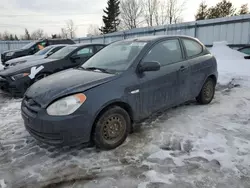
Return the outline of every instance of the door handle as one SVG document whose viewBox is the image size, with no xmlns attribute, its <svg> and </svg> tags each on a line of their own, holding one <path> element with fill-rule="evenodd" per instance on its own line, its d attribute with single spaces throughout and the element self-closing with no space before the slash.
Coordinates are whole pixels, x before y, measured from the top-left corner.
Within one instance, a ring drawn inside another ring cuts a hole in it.
<svg viewBox="0 0 250 188">
<path fill-rule="evenodd" d="M 183 71 L 187 69 L 185 66 L 181 66 L 179 70 L 179 71 Z"/>
</svg>

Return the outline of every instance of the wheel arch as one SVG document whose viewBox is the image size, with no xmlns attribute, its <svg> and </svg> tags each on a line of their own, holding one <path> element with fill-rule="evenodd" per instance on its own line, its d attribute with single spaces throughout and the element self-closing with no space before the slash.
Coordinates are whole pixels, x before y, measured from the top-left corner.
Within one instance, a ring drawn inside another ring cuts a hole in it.
<svg viewBox="0 0 250 188">
<path fill-rule="evenodd" d="M 131 122 L 131 125 L 130 130 L 132 129 L 132 125 L 134 118 L 133 110 L 132 110 L 131 106 L 127 103 L 123 101 L 119 100 L 114 100 L 102 106 L 102 108 L 98 111 L 94 117 L 94 120 L 92 124 L 91 134 L 92 136 L 94 129 L 95 131 L 95 125 L 97 121 L 103 113 L 109 109 L 110 108 L 114 106 L 118 106 L 125 110 L 128 114 L 130 118 Z"/>
<path fill-rule="evenodd" d="M 217 76 L 216 78 L 215 74 L 212 74 L 208 76 L 206 80 L 209 78 L 211 78 L 214 82 L 216 85 L 217 81 Z"/>
</svg>

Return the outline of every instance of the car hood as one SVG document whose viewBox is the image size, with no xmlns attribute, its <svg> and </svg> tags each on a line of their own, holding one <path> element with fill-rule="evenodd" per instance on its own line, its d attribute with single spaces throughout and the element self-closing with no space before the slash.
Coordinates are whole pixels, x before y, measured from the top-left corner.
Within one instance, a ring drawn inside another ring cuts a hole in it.
<svg viewBox="0 0 250 188">
<path fill-rule="evenodd" d="M 13 50 L 4 51 L 3 54 L 5 54 L 9 52 L 17 52 L 26 51 L 23 49 L 11 49 Z"/>
<path fill-rule="evenodd" d="M 20 57 L 18 58 L 12 59 L 6 62 L 5 64 L 10 64 L 15 63 L 26 60 L 31 59 L 29 58 L 33 57 L 33 55 L 29 55 L 29 56 Z"/>
<path fill-rule="evenodd" d="M 17 65 L 4 70 L 0 71 L 0 75 L 3 76 L 7 76 L 15 74 L 20 73 L 23 71 L 27 71 L 25 70 L 28 69 L 34 66 L 35 66 L 51 62 L 56 61 L 58 60 L 54 59 L 40 59 L 42 60 L 33 61 L 29 61 L 24 63 L 18 64 Z"/>
<path fill-rule="evenodd" d="M 44 59 L 45 56 L 43 55 L 28 55 L 30 56 L 26 56 L 18 58 L 17 58 L 10 60 L 5 63 L 6 65 L 10 65 L 24 61 L 32 61 L 42 59 Z"/>
<path fill-rule="evenodd" d="M 57 99 L 64 96 L 80 92 L 83 92 L 87 90 L 115 79 L 117 75 L 91 71 L 87 71 L 78 69 L 69 69 L 52 75 L 45 78 L 37 82 L 30 87 L 27 91 L 25 95 L 26 97 L 31 98 L 38 103 L 44 108 L 48 106 L 52 102 Z"/>
</svg>

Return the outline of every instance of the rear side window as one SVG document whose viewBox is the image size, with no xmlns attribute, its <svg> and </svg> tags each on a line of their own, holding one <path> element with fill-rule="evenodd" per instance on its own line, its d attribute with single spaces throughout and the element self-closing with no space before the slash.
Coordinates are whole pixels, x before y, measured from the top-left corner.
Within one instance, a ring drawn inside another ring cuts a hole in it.
<svg viewBox="0 0 250 188">
<path fill-rule="evenodd" d="M 65 46 L 58 46 L 60 47 L 56 47 L 50 51 L 53 53 L 54 53 L 64 47 Z"/>
<path fill-rule="evenodd" d="M 90 47 L 86 47 L 79 50 L 72 55 L 73 56 L 88 57 L 92 56 L 94 53 L 93 46 L 88 46 Z"/>
<path fill-rule="evenodd" d="M 190 57 L 196 56 L 202 53 L 203 49 L 201 45 L 197 42 L 193 40 L 187 39 L 182 39 L 183 42 L 186 50 L 187 56 Z"/>
<path fill-rule="evenodd" d="M 178 39 L 172 39 L 162 42 L 159 43 L 154 46 L 145 57 L 143 61 L 146 62 L 150 62 L 155 61 L 159 62 L 162 66 L 182 61 L 183 57 L 182 58 L 182 53 L 179 41 Z"/>
<path fill-rule="evenodd" d="M 99 45 L 101 46 L 96 46 L 96 51 L 97 51 L 101 50 L 104 46 Z"/>
</svg>

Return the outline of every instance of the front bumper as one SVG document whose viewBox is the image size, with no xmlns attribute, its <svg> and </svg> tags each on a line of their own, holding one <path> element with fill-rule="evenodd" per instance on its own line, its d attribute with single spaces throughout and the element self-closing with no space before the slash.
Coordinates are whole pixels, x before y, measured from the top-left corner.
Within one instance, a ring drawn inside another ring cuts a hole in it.
<svg viewBox="0 0 250 188">
<path fill-rule="evenodd" d="M 64 116 L 51 116 L 47 114 L 46 109 L 41 108 L 40 105 L 33 101 L 31 105 L 28 98 L 24 97 L 21 108 L 22 114 L 22 118 L 23 118 L 26 129 L 35 139 L 39 141 L 50 145 L 71 146 L 89 142 L 91 137 L 92 124 L 90 116 L 81 114 Z"/>
<path fill-rule="evenodd" d="M 5 61 L 6 62 L 14 58 L 15 57 L 9 56 L 7 56 L 3 54 L 1 54 L 1 60 L 3 65 L 5 65 Z"/>
<path fill-rule="evenodd" d="M 10 79 L 12 78 L 6 77 L 1 77 L 0 75 L 0 90 L 1 90 L 5 92 L 9 93 L 14 96 L 23 96 L 23 95 L 31 83 L 31 80 L 27 77 L 28 78 L 23 78 L 14 81 Z"/>
</svg>

